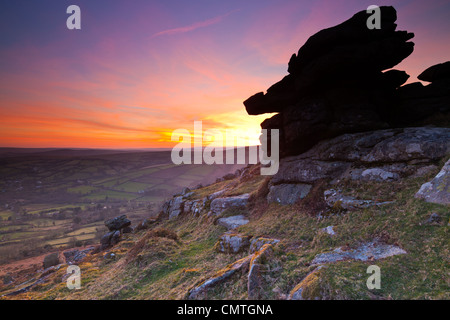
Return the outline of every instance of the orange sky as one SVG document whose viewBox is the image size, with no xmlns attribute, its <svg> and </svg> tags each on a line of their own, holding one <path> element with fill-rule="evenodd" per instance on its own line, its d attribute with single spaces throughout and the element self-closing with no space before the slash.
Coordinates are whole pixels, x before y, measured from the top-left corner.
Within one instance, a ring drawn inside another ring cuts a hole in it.
<svg viewBox="0 0 450 320">
<path fill-rule="evenodd" d="M 20 5 L 22 0 L 0 3 L 2 41 L 0 45 L 0 147 L 148 148 L 171 147 L 170 134 L 175 129 L 183 128 L 193 131 L 193 121 L 202 120 L 204 130 L 215 128 L 241 130 L 241 136 L 251 132 L 250 144 L 257 144 L 261 121 L 271 115 L 247 116 L 242 102 L 256 92 L 263 91 L 286 75 L 288 58 L 315 32 L 342 22 L 372 3 L 368 1 L 346 1 L 344 5 L 331 1 L 229 1 L 225 2 L 203 1 L 175 1 L 171 4 L 161 1 L 135 1 L 131 7 L 124 1 L 111 1 L 110 7 L 84 0 L 76 1 L 82 11 L 82 29 L 69 31 L 65 27 L 65 10 L 68 4 L 60 1 L 24 2 L 31 5 Z M 407 71 L 411 76 L 409 82 L 417 81 L 416 76 L 428 66 L 448 60 L 449 4 L 445 1 L 424 2 L 418 1 L 398 1 L 394 6 L 398 11 L 398 29 L 414 32 L 415 52 L 396 68 Z"/>
</svg>

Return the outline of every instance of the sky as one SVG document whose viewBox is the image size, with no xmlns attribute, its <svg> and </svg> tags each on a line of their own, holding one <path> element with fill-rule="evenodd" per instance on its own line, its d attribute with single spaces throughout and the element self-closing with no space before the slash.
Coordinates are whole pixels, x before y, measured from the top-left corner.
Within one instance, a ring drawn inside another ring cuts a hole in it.
<svg viewBox="0 0 450 320">
<path fill-rule="evenodd" d="M 177 129 L 186 129 L 193 133 L 195 121 L 202 121 L 204 129 L 233 130 L 238 137 L 250 137 L 242 140 L 242 144 L 257 144 L 261 122 L 270 115 L 248 116 L 242 102 L 257 92 L 264 91 L 287 74 L 287 64 L 291 55 L 297 52 L 309 37 L 322 29 L 339 24 L 370 5 L 393 5 L 397 10 L 397 29 L 415 33 L 415 51 L 395 68 L 406 71 L 410 76 L 409 82 L 417 81 L 417 76 L 429 66 L 449 60 L 450 1 L 373 1 L 238 0 L 166 0 L 162 1 L 144 0 L 122 1 L 116 0 L 0 0 L 0 147 L 145 148 L 170 148 L 176 143 L 171 141 L 171 133 Z M 66 27 L 67 7 L 74 4 L 81 8 L 81 30 L 70 30 Z"/>
</svg>

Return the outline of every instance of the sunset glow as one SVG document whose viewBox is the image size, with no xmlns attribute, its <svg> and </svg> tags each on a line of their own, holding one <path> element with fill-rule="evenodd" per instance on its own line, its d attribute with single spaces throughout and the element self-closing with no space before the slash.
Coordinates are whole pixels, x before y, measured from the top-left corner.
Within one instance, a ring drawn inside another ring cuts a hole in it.
<svg viewBox="0 0 450 320">
<path fill-rule="evenodd" d="M 133 1 L 132 5 L 125 1 L 18 1 L 3 1 L 0 5 L 1 24 L 0 63 L 0 147 L 145 148 L 168 148 L 176 144 L 169 139 L 175 129 L 183 128 L 192 131 L 194 121 L 202 120 L 204 129 L 235 130 L 243 135 L 249 131 L 254 132 L 250 144 L 258 143 L 260 123 L 271 115 L 247 116 L 242 102 L 255 93 L 263 91 L 286 75 L 289 58 L 312 34 L 349 18 L 357 11 L 366 9 L 372 1 L 345 1 L 343 5 L 332 1 L 190 1 Z M 450 44 L 444 40 L 450 29 L 450 23 L 447 14 L 450 4 L 446 1 L 427 2 L 417 1 L 378 1 L 376 5 L 393 5 L 398 11 L 398 29 L 414 32 L 416 45 L 414 53 L 396 68 L 407 72 L 411 76 L 408 82 L 417 81 L 417 75 L 429 66 L 448 60 Z M 81 9 L 82 30 L 67 30 L 66 25 L 66 7 L 75 2 Z"/>
</svg>

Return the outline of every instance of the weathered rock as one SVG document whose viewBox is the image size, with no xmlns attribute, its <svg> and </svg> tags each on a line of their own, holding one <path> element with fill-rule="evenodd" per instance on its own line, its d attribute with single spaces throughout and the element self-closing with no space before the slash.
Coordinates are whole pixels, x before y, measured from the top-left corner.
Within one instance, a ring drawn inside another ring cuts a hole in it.
<svg viewBox="0 0 450 320">
<path fill-rule="evenodd" d="M 217 220 L 217 224 L 226 228 L 229 230 L 235 229 L 239 227 L 248 223 L 249 223 L 249 221 L 245 216 L 241 215 L 236 215 L 238 216 L 232 216 L 224 218 L 221 218 Z"/>
<path fill-rule="evenodd" d="M 129 226 L 126 227 L 125 226 L 122 230 L 123 235 L 124 234 L 128 233 L 132 233 L 134 231 L 133 227 Z"/>
<path fill-rule="evenodd" d="M 251 236 L 247 236 L 233 233 L 226 233 L 220 237 L 215 247 L 218 252 L 225 253 L 231 253 L 233 254 L 241 252 L 249 247 L 250 241 Z"/>
<path fill-rule="evenodd" d="M 263 246 L 267 244 L 274 245 L 278 243 L 279 243 L 280 240 L 271 238 L 262 237 L 258 237 L 251 240 L 250 247 L 250 253 L 252 254 L 257 252 L 260 251 Z"/>
<path fill-rule="evenodd" d="M 103 257 L 106 260 L 115 260 L 116 256 L 116 254 L 112 252 L 108 252 L 104 254 Z"/>
<path fill-rule="evenodd" d="M 342 247 L 340 247 L 331 252 L 323 253 L 316 256 L 311 263 L 311 265 L 318 265 L 336 262 L 338 261 L 353 260 L 365 261 L 382 259 L 388 257 L 401 254 L 406 254 L 407 252 L 399 247 L 394 245 L 390 245 L 373 242 L 368 242 L 361 245 L 355 249 L 344 250 Z"/>
<path fill-rule="evenodd" d="M 65 258 L 66 263 L 70 265 L 79 263 L 82 260 L 91 252 L 96 248 L 93 247 L 88 247 L 90 248 L 82 249 L 83 250 L 75 249 L 63 252 L 63 254 Z"/>
<path fill-rule="evenodd" d="M 186 197 L 187 194 L 191 193 L 191 190 L 187 187 L 183 188 L 183 189 L 181 193 L 181 195 Z"/>
<path fill-rule="evenodd" d="M 235 262 L 227 266 L 219 271 L 213 276 L 197 285 L 193 288 L 189 290 L 188 295 L 188 299 L 195 299 L 199 298 L 202 294 L 206 293 L 208 290 L 221 283 L 230 277 L 234 274 L 239 271 L 244 272 L 248 269 L 252 256 L 250 255 Z"/>
<path fill-rule="evenodd" d="M 111 231 L 105 234 L 104 234 L 100 240 L 101 245 L 101 249 L 103 250 L 107 248 L 111 245 L 111 238 L 115 231 Z"/>
<path fill-rule="evenodd" d="M 344 195 L 338 191 L 332 189 L 324 191 L 324 197 L 325 201 L 330 208 L 334 208 L 348 210 L 353 210 L 367 208 L 371 206 L 377 205 L 378 206 L 393 203 L 390 201 L 378 202 L 371 200 L 358 200 L 353 197 Z"/>
<path fill-rule="evenodd" d="M 247 284 L 248 299 L 251 300 L 261 299 L 263 295 L 264 291 L 262 288 L 263 284 L 263 279 L 262 274 L 267 271 L 264 261 L 268 259 L 272 252 L 272 244 L 266 243 L 261 249 L 254 254 L 250 262 Z"/>
<path fill-rule="evenodd" d="M 269 192 L 267 196 L 267 202 L 271 203 L 275 202 L 284 205 L 293 204 L 299 199 L 304 199 L 311 189 L 311 185 L 305 184 L 281 184 L 279 185 L 272 186 L 269 188 Z"/>
<path fill-rule="evenodd" d="M 432 213 L 428 218 L 425 223 L 428 224 L 440 224 L 442 220 L 441 216 L 440 215 L 436 213 Z"/>
<path fill-rule="evenodd" d="M 118 243 L 120 241 L 121 233 L 118 229 L 117 231 L 115 231 L 112 235 L 110 239 L 110 245 L 114 245 Z"/>
<path fill-rule="evenodd" d="M 150 228 L 153 224 L 155 224 L 157 220 L 155 219 L 145 218 L 144 220 L 137 224 L 135 228 L 134 227 L 133 232 L 137 232 L 142 230 L 146 230 Z"/>
<path fill-rule="evenodd" d="M 219 198 L 214 199 L 211 203 L 210 208 L 211 208 L 211 212 L 216 215 L 219 215 L 224 211 L 231 208 L 240 209 L 242 209 L 246 207 L 248 203 L 248 200 L 250 196 L 249 194 L 241 194 L 243 195 L 229 197 Z"/>
<path fill-rule="evenodd" d="M 103 250 L 116 244 L 120 241 L 121 234 L 119 230 L 115 230 L 117 231 L 111 231 L 107 233 L 103 236 L 102 237 L 100 241 L 101 245 L 101 250 Z"/>
<path fill-rule="evenodd" d="M 421 128 L 406 128 L 394 136 L 383 140 L 376 144 L 369 153 L 360 159 L 365 163 L 394 162 L 408 161 L 414 159 L 422 159 L 437 160 L 442 158 L 450 152 L 450 128 L 436 128 L 425 127 Z"/>
<path fill-rule="evenodd" d="M 182 196 L 178 196 L 173 199 L 169 210 L 169 219 L 174 219 L 178 217 L 179 215 L 183 213 L 184 205 L 183 197 Z"/>
<path fill-rule="evenodd" d="M 329 226 L 320 230 L 323 231 L 321 232 L 327 233 L 327 234 L 332 236 L 336 234 L 337 233 L 333 230 L 333 226 Z"/>
<path fill-rule="evenodd" d="M 322 270 L 323 266 L 319 266 L 311 272 L 296 286 L 292 289 L 288 297 L 288 300 L 317 300 L 321 299 L 319 283 L 321 268 Z"/>
<path fill-rule="evenodd" d="M 46 269 L 52 266 L 55 266 L 61 263 L 59 256 L 59 253 L 55 252 L 56 253 L 52 253 L 46 256 L 45 257 L 43 261 L 43 268 Z"/>
<path fill-rule="evenodd" d="M 183 212 L 187 214 L 193 214 L 194 216 L 198 216 L 203 209 L 204 208 L 204 204 L 203 200 L 190 200 L 184 202 L 184 207 Z"/>
<path fill-rule="evenodd" d="M 114 231 L 119 230 L 123 228 L 131 225 L 131 221 L 129 219 L 128 220 L 126 215 L 122 215 L 106 221 L 105 220 L 105 225 L 109 230 L 110 231 Z"/>
<path fill-rule="evenodd" d="M 371 168 L 363 171 L 362 170 L 361 176 L 362 178 L 367 180 L 382 181 L 388 181 L 397 180 L 400 178 L 398 174 L 378 168 Z"/>
<path fill-rule="evenodd" d="M 448 160 L 443 167 L 439 173 L 431 181 L 426 183 L 422 185 L 420 189 L 415 195 L 416 198 L 424 199 L 427 202 L 450 205 L 450 160 Z"/>
<path fill-rule="evenodd" d="M 286 183 L 292 184 L 296 183 L 303 184 L 311 184 L 319 180 L 324 179 L 331 180 L 342 175 L 350 166 L 350 163 L 338 161 L 334 162 L 323 161 L 310 159 L 305 159 L 293 157 L 289 157 L 281 160 L 278 172 L 273 177 L 271 181 L 274 185 Z"/>
<path fill-rule="evenodd" d="M 272 177 L 271 182 L 274 186 L 282 184 L 311 184 L 323 179 L 330 180 L 341 179 L 390 181 L 416 174 L 421 168 L 428 167 L 434 162 L 444 157 L 450 153 L 450 128 L 418 127 L 420 128 L 389 129 L 361 133 L 347 134 L 328 140 L 322 141 L 306 152 L 299 155 L 281 159 L 278 172 Z"/>
</svg>

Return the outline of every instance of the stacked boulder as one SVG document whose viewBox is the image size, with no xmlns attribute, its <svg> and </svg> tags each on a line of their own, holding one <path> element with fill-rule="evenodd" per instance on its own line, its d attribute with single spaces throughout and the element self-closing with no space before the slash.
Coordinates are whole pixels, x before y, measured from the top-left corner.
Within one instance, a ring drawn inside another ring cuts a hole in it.
<svg viewBox="0 0 450 320">
<path fill-rule="evenodd" d="M 444 112 L 449 110 L 448 104 L 427 108 L 420 113 L 415 111 L 401 117 L 411 103 L 399 103 L 399 99 L 409 100 L 414 95 L 407 90 L 398 91 L 399 87 L 406 82 L 409 77 L 405 72 L 391 69 L 412 53 L 415 45 L 409 41 L 415 35 L 404 31 L 396 31 L 396 10 L 392 7 L 380 7 L 381 17 L 381 29 L 369 29 L 366 24 L 370 14 L 365 11 L 361 11 L 348 20 L 334 27 L 323 30 L 310 37 L 297 53 L 292 56 L 288 65 L 288 75 L 268 89 L 267 93 L 259 92 L 243 102 L 249 115 L 255 115 L 278 112 L 275 116 L 265 120 L 260 126 L 264 129 L 280 129 L 280 157 L 302 154 L 320 141 L 344 134 L 412 125 L 416 121 L 437 111 Z M 423 73 L 421 78 L 434 83 L 422 91 L 424 95 L 448 94 L 446 64 Z"/>
<path fill-rule="evenodd" d="M 128 232 L 131 222 L 126 215 L 122 215 L 105 221 L 105 226 L 108 228 L 109 232 L 104 235 L 100 240 L 101 244 L 101 250 L 106 249 L 118 243 L 122 234 Z"/>
</svg>

